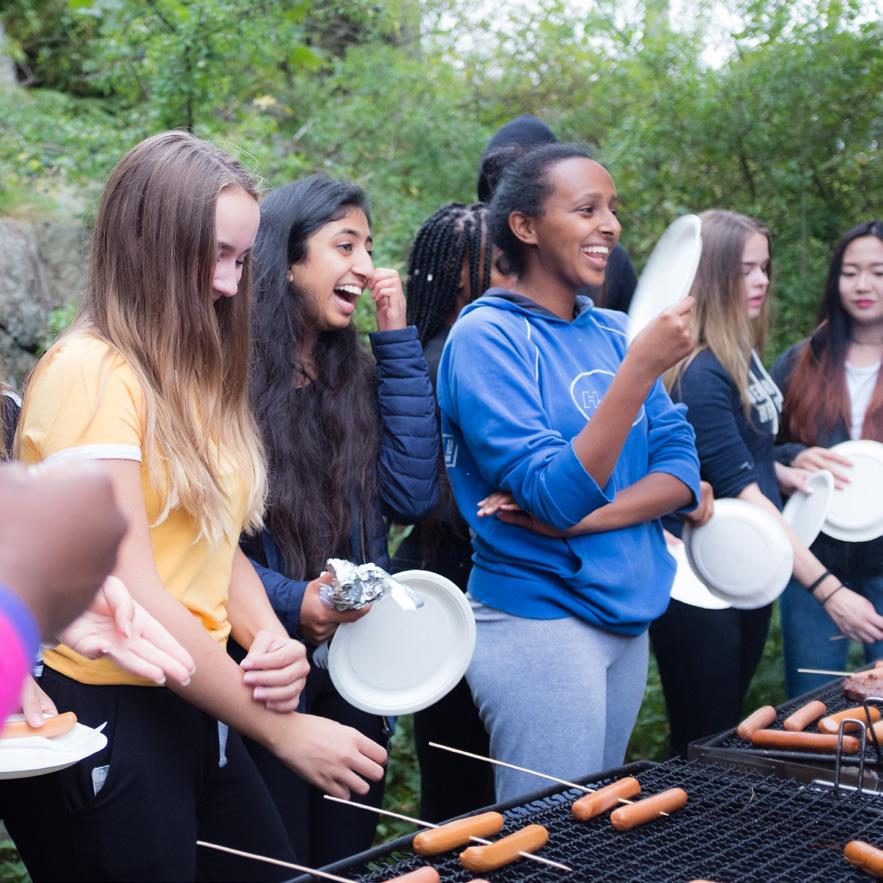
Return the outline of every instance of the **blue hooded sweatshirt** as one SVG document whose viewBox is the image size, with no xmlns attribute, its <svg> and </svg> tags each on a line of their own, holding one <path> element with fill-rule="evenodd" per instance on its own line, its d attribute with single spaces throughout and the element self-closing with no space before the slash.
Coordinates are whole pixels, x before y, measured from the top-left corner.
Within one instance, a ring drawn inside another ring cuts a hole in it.
<svg viewBox="0 0 883 883">
<path fill-rule="evenodd" d="M 572 615 L 608 631 L 628 636 L 639 635 L 667 609 L 675 565 L 666 551 L 659 520 L 618 530 L 569 538 L 550 538 L 491 517 L 477 518 L 477 502 L 499 488 L 511 493 L 519 505 L 545 523 L 564 531 L 597 508 L 613 501 L 617 493 L 652 472 L 671 474 L 692 490 L 695 502 L 699 497 L 699 468 L 692 429 L 658 380 L 641 408 L 606 487 L 600 488 L 578 460 L 572 443 L 606 393 L 627 349 L 624 314 L 594 308 L 590 298 L 578 297 L 575 318 L 568 322 L 521 295 L 494 288 L 464 309 L 449 336 L 439 368 L 438 389 L 446 467 L 456 502 L 472 530 L 474 567 L 469 582 L 470 595 L 488 606 L 525 618 L 554 619 Z"/>
</svg>

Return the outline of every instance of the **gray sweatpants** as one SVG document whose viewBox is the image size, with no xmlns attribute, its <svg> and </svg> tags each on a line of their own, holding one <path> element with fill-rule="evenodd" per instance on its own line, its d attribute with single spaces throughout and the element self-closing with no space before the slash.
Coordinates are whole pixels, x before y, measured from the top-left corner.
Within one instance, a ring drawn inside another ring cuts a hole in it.
<svg viewBox="0 0 883 883">
<path fill-rule="evenodd" d="M 624 637 L 604 631 L 575 618 L 540 620 L 516 617 L 471 600 L 477 627 L 476 651 L 466 676 L 488 734 L 493 758 L 570 780 L 622 764 L 628 742 L 640 707 L 647 678 L 648 636 Z M 544 787 L 544 780 L 500 767 L 495 767 L 497 800 L 506 801 Z"/>
</svg>

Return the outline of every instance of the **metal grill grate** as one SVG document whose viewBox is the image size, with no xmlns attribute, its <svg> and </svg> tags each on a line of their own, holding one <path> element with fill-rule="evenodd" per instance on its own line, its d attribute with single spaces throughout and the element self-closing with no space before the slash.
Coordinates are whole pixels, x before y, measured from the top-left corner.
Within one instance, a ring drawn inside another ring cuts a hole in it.
<svg viewBox="0 0 883 883">
<path fill-rule="evenodd" d="M 550 831 L 549 844 L 537 854 L 566 863 L 575 870 L 572 875 L 522 860 L 487 876 L 491 881 L 560 881 L 676 881 L 680 883 L 696 879 L 767 883 L 771 881 L 867 881 L 869 877 L 846 864 L 841 851 L 848 840 L 861 839 L 883 846 L 883 800 L 865 795 L 810 788 L 769 776 L 741 773 L 719 766 L 677 760 L 661 764 L 635 764 L 583 783 L 600 786 L 624 775 L 637 775 L 647 796 L 677 785 L 686 789 L 690 800 L 682 811 L 622 834 L 612 828 L 607 814 L 583 824 L 573 820 L 569 805 L 582 793 L 571 789 L 539 792 L 516 806 L 502 808 L 506 817 L 505 835 L 529 823 L 541 823 Z M 403 838 L 325 869 L 345 877 L 377 883 L 432 862 L 444 883 L 472 880 L 472 875 L 460 866 L 456 851 L 431 859 L 418 859 L 410 850 L 410 838 Z"/>
</svg>

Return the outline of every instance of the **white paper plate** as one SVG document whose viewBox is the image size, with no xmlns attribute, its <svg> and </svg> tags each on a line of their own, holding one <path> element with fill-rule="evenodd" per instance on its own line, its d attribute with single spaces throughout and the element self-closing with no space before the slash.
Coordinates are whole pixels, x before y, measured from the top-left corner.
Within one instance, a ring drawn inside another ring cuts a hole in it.
<svg viewBox="0 0 883 883">
<path fill-rule="evenodd" d="M 792 548 L 784 530 L 773 515 L 756 505 L 735 498 L 715 500 L 713 517 L 700 528 L 684 527 L 685 552 L 692 568 L 715 596 L 740 609 L 754 609 L 768 604 L 781 594 L 791 576 L 793 564 Z"/>
<path fill-rule="evenodd" d="M 687 295 L 691 288 L 700 259 L 702 246 L 700 217 L 692 214 L 687 214 L 675 220 L 665 231 L 652 252 L 638 281 L 628 314 L 628 336 L 629 342 L 648 324 L 663 311 Z"/>
<path fill-rule="evenodd" d="M 831 448 L 833 452 L 840 454 L 852 462 L 852 468 L 847 471 L 851 482 L 842 489 L 835 489 L 822 531 L 835 539 L 850 542 L 868 541 L 883 535 L 883 443 L 863 439 L 844 442 Z"/>
<path fill-rule="evenodd" d="M 35 736 L 0 740 L 0 780 L 44 775 L 64 769 L 103 749 L 107 743 L 107 737 L 99 730 L 78 723 L 68 733 L 48 739 Z M 24 720 L 23 715 L 12 715 L 8 720 Z"/>
<path fill-rule="evenodd" d="M 339 626 L 330 645 L 329 672 L 336 689 L 350 704 L 369 713 L 385 715 L 409 714 L 430 706 L 453 688 L 463 676 L 473 655 L 476 633 L 473 613 L 463 592 L 450 580 L 429 571 L 411 570 L 395 574 L 395 578 L 416 593 L 425 602 L 419 610 L 405 612 L 390 597 L 376 603 L 367 615 L 357 621 Z"/>
<path fill-rule="evenodd" d="M 690 566 L 683 543 L 677 544 L 667 544 L 667 549 L 676 562 L 677 568 L 671 594 L 671 598 L 680 602 L 705 609 L 729 609 L 732 605 L 718 598 L 710 592 L 707 586 L 699 579 Z"/>
<path fill-rule="evenodd" d="M 808 547 L 815 541 L 825 521 L 834 492 L 834 477 L 828 470 L 821 470 L 812 474 L 808 479 L 809 493 L 798 491 L 791 496 L 783 510 L 783 516 L 803 543 Z"/>
</svg>

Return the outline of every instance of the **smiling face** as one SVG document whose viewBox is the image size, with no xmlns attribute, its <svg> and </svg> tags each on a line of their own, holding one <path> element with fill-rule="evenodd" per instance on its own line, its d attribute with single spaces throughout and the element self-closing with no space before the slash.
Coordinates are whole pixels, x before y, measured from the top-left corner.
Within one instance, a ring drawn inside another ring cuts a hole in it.
<svg viewBox="0 0 883 883">
<path fill-rule="evenodd" d="M 603 284 L 609 255 L 619 238 L 621 227 L 616 215 L 618 201 L 615 185 L 609 173 L 597 162 L 583 157 L 572 157 L 556 163 L 546 171 L 551 191 L 544 204 L 542 216 L 536 217 L 522 216 L 515 232 L 524 242 L 536 246 L 535 259 L 544 274 L 555 279 L 571 292 L 583 286 L 599 286 Z"/>
<path fill-rule="evenodd" d="M 863 236 L 852 241 L 845 250 L 839 279 L 840 298 L 844 309 L 855 323 L 866 326 L 875 325 L 883 326 L 883 241 L 876 236 Z"/>
<path fill-rule="evenodd" d="M 320 228 L 306 240 L 306 256 L 291 267 L 291 278 L 299 294 L 306 299 L 315 330 L 320 332 L 346 328 L 351 322 L 359 296 L 370 284 L 373 271 L 372 253 L 373 242 L 367 218 L 363 210 L 351 206 L 340 219 L 329 222 Z"/>
<path fill-rule="evenodd" d="M 237 294 L 245 260 L 252 246 L 257 232 L 260 216 L 258 204 L 254 197 L 238 186 L 228 186 L 219 194 L 216 206 L 216 238 L 218 254 L 212 280 L 212 300 L 216 301 L 223 297 L 232 297 Z"/>
<path fill-rule="evenodd" d="M 743 299 L 749 319 L 754 319 L 760 316 L 769 290 L 769 270 L 770 256 L 768 239 L 764 234 L 755 232 L 748 236 L 744 244 L 741 264 L 742 268 L 742 287 Z"/>
</svg>

